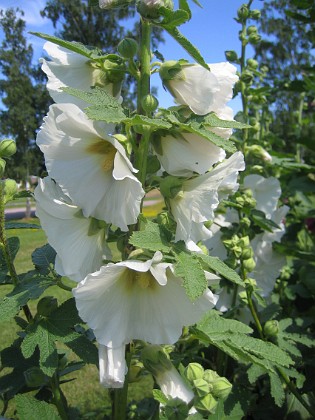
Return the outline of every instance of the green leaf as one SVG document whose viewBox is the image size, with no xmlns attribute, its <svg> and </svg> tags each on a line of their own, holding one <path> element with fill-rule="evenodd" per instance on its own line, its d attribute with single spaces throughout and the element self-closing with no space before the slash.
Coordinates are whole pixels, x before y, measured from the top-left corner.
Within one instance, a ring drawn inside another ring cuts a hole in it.
<svg viewBox="0 0 315 420">
<path fill-rule="evenodd" d="M 217 146 L 221 148 L 222 148 L 228 152 L 233 153 L 237 151 L 237 150 L 234 144 L 231 140 L 227 140 L 221 137 L 207 129 L 202 126 L 202 124 L 192 121 L 191 122 L 185 123 L 181 123 L 179 124 L 180 128 L 181 129 L 198 135 L 208 140 Z"/>
<path fill-rule="evenodd" d="M 189 15 L 189 19 L 191 19 L 192 15 L 188 2 L 188 0 L 179 0 L 179 8 L 183 10 Z"/>
<path fill-rule="evenodd" d="M 134 117 L 124 119 L 122 122 L 133 126 L 136 125 L 147 125 L 151 127 L 153 129 L 169 129 L 173 126 L 170 123 L 164 120 L 157 118 L 151 118 L 141 115 L 136 114 L 138 115 L 132 116 Z"/>
<path fill-rule="evenodd" d="M 202 124 L 206 126 L 212 127 L 229 128 L 242 129 L 246 128 L 250 128 L 252 126 L 237 121 L 223 120 L 218 117 L 215 113 L 212 112 L 204 116 L 197 116 L 197 115 L 192 117 L 191 120 Z"/>
<path fill-rule="evenodd" d="M 62 89 L 67 93 L 76 97 L 88 103 L 92 104 L 92 106 L 86 107 L 85 111 L 88 117 L 94 120 L 105 121 L 109 123 L 121 123 L 126 117 L 122 107 L 116 98 L 106 92 L 106 90 L 99 87 L 96 87 L 87 91 L 82 91 L 78 89 L 67 87 Z"/>
<path fill-rule="evenodd" d="M 86 363 L 91 364 L 98 366 L 99 361 L 98 360 L 98 351 L 96 347 L 85 335 L 81 334 L 72 340 L 66 341 L 66 345 L 78 356 Z"/>
<path fill-rule="evenodd" d="M 33 277 L 21 282 L 18 286 L 3 299 L 0 302 L 0 321 L 2 322 L 10 319 L 14 317 L 19 311 L 21 306 L 25 306 L 30 299 L 37 299 L 46 289 L 54 284 L 51 278 L 41 277 L 43 276 L 36 276 L 38 277 Z"/>
<path fill-rule="evenodd" d="M 157 389 L 154 389 L 152 390 L 153 398 L 159 402 L 164 405 L 166 405 L 168 401 L 168 399 L 164 394 L 163 392 Z"/>
<path fill-rule="evenodd" d="M 278 407 L 282 407 L 284 403 L 285 399 L 285 394 L 283 386 L 278 374 L 270 372 L 268 372 L 268 373 L 270 380 L 270 391 L 275 403 Z"/>
<path fill-rule="evenodd" d="M 58 355 L 55 344 L 56 341 L 67 342 L 73 341 L 79 336 L 78 333 L 74 332 L 74 327 L 77 323 L 82 322 L 78 315 L 77 310 L 75 306 L 74 299 L 69 299 L 60 306 L 47 317 L 39 319 L 38 322 L 29 325 L 26 335 L 22 343 L 21 348 L 24 357 L 30 357 L 38 346 L 40 354 L 40 367 L 45 374 L 49 376 L 52 376 L 58 366 Z"/>
<path fill-rule="evenodd" d="M 54 405 L 48 403 L 44 401 L 40 401 L 35 398 L 28 395 L 22 394 L 18 394 L 15 398 L 16 407 L 19 420 L 60 420 L 61 418 L 57 413 Z"/>
<path fill-rule="evenodd" d="M 195 256 L 186 250 L 184 246 L 180 248 L 177 243 L 177 247 L 175 249 L 176 256 L 175 273 L 176 276 L 183 278 L 185 290 L 187 295 L 191 300 L 195 300 L 202 295 L 207 288 L 207 282 L 204 271 L 201 264 Z"/>
<path fill-rule="evenodd" d="M 217 257 L 214 257 L 200 253 L 195 253 L 196 257 L 203 261 L 211 270 L 216 272 L 228 280 L 236 284 L 245 287 L 244 283 L 241 278 L 234 270 L 229 267 L 221 260 Z"/>
<path fill-rule="evenodd" d="M 181 25 L 186 22 L 191 18 L 191 13 L 189 13 L 190 11 L 183 10 L 181 7 L 179 10 L 174 11 L 169 9 L 165 7 L 160 7 L 159 10 L 160 14 L 165 18 L 158 24 L 164 27 L 166 26 L 170 28 L 176 28 L 176 27 Z M 188 7 L 187 0 L 186 2 L 186 8 Z"/>
<path fill-rule="evenodd" d="M 289 355 L 272 343 L 266 342 L 246 335 L 252 330 L 244 324 L 234 320 L 224 319 L 223 317 L 219 318 L 217 313 L 212 310 L 198 323 L 194 333 L 200 340 L 217 347 L 236 360 L 246 363 L 253 363 L 266 369 L 271 372 L 275 373 L 275 367 L 288 367 L 294 363 Z M 198 334 L 199 330 L 202 334 Z"/>
<path fill-rule="evenodd" d="M 58 354 L 54 342 L 54 336 L 49 333 L 48 329 L 47 320 L 43 319 L 37 323 L 30 326 L 28 330 L 28 333 L 24 339 L 21 348 L 24 357 L 28 358 L 32 356 L 37 346 L 38 346 L 40 352 L 40 356 L 39 360 L 40 364 L 40 367 L 44 373 L 50 377 L 53 375 L 58 366 Z"/>
<path fill-rule="evenodd" d="M 280 228 L 276 223 L 271 220 L 266 218 L 266 216 L 264 212 L 256 209 L 252 209 L 250 215 L 255 224 L 262 228 L 263 230 L 267 230 L 269 232 L 273 232 L 274 229 L 280 229 Z"/>
<path fill-rule="evenodd" d="M 48 271 L 46 270 L 47 268 L 50 272 L 50 265 L 54 265 L 56 256 L 56 251 L 52 248 L 50 244 L 46 244 L 41 247 L 34 250 L 32 254 L 32 261 L 34 265 L 38 270 L 43 271 Z"/>
<path fill-rule="evenodd" d="M 200 52 L 182 33 L 175 27 L 171 25 L 158 25 L 163 27 L 176 41 L 180 44 L 193 59 L 204 68 L 209 69 L 208 65 L 207 64 L 203 58 Z"/>
<path fill-rule="evenodd" d="M 171 248 L 170 244 L 171 234 L 165 227 L 156 223 L 144 219 L 144 230 L 134 232 L 129 240 L 130 244 L 136 247 L 147 249 L 153 251 L 170 252 Z"/>
<path fill-rule="evenodd" d="M 94 56 L 97 51 L 98 50 L 89 48 L 82 44 L 78 42 L 72 41 L 66 41 L 55 36 L 45 34 L 38 32 L 30 32 L 31 34 L 51 42 L 69 50 L 84 56 L 90 59 Z"/>
</svg>

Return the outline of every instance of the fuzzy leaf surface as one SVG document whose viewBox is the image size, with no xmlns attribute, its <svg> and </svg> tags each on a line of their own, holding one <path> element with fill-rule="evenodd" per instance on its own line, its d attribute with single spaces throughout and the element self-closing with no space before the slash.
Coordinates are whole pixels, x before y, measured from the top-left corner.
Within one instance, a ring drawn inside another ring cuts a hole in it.
<svg viewBox="0 0 315 420">
<path fill-rule="evenodd" d="M 19 420 L 61 420 L 61 417 L 57 413 L 55 406 L 44 401 L 40 401 L 35 398 L 24 394 L 20 394 L 15 397 L 15 401 L 17 409 L 17 412 Z"/>
<path fill-rule="evenodd" d="M 244 287 L 244 283 L 241 278 L 234 270 L 229 267 L 221 260 L 217 257 L 214 257 L 200 253 L 195 253 L 196 257 L 203 261 L 210 269 L 216 272 L 228 280 L 236 284 Z"/>
<path fill-rule="evenodd" d="M 134 232 L 129 240 L 130 244 L 140 248 L 144 248 L 153 251 L 169 252 L 171 249 L 169 242 L 170 240 L 170 232 L 162 226 L 156 223 L 150 221 L 146 221 L 145 225 L 143 230 Z"/>
<path fill-rule="evenodd" d="M 194 301 L 203 294 L 207 287 L 207 280 L 203 269 L 201 264 L 195 256 L 195 255 L 188 252 L 183 248 L 176 247 L 176 257 L 175 272 L 176 276 L 183 278 L 185 290 L 187 295 L 190 299 Z"/>
</svg>

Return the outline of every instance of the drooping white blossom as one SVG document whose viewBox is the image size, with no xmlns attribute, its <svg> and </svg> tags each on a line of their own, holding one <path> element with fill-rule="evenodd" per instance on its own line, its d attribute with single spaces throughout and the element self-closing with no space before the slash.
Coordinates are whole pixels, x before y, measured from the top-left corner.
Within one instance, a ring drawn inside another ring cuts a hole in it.
<svg viewBox="0 0 315 420">
<path fill-rule="evenodd" d="M 41 59 L 42 69 L 48 77 L 47 88 L 52 99 L 57 103 L 73 103 L 81 107 L 89 105 L 82 100 L 67 93 L 62 90 L 63 87 L 70 87 L 82 90 L 88 90 L 94 86 L 100 86 L 106 90 L 109 94 L 114 95 L 112 83 L 106 83 L 104 71 L 98 67 L 86 57 L 78 53 L 66 49 L 51 42 L 46 42 L 43 47 L 49 56 L 51 60 Z M 118 99 L 120 95 L 119 91 L 116 95 Z"/>
<path fill-rule="evenodd" d="M 159 141 L 159 147 L 156 151 L 157 156 L 162 166 L 170 175 L 181 176 L 190 176 L 194 173 L 203 174 L 209 170 L 215 163 L 222 161 L 225 157 L 225 151 L 204 138 L 195 134 L 189 133 L 183 133 L 177 136 L 170 134 L 161 138 Z"/>
<path fill-rule="evenodd" d="M 236 67 L 227 62 L 208 64 L 210 71 L 203 67 L 197 64 L 187 64 L 181 65 L 181 70 L 173 77 L 168 75 L 164 77 L 163 68 L 168 65 L 166 61 L 162 67 L 160 74 L 163 82 L 179 104 L 186 105 L 196 114 L 200 115 L 204 115 L 211 112 L 216 112 L 224 108 L 227 102 L 232 99 L 233 87 L 238 80 L 236 73 Z"/>
<path fill-rule="evenodd" d="M 111 348 L 100 344 L 98 348 L 99 356 L 99 367 L 100 383 L 106 388 L 121 388 L 123 387 L 127 370 L 125 358 L 125 345 L 115 348 Z"/>
<path fill-rule="evenodd" d="M 59 186 L 51 178 L 47 177 L 43 179 L 39 179 L 38 185 L 35 189 L 34 193 L 36 201 L 36 213 L 47 236 L 49 242 L 57 253 L 55 264 L 55 269 L 57 273 L 78 282 L 84 279 L 87 274 L 100 268 L 104 259 L 111 259 L 111 254 L 105 240 L 105 232 L 104 227 L 99 226 L 96 220 L 89 218 L 85 218 L 82 214 L 81 209 L 72 203 L 69 197 L 64 194 Z"/>
<path fill-rule="evenodd" d="M 244 158 L 241 152 L 236 152 L 228 159 L 219 164 L 209 172 L 203 175 L 184 181 L 181 191 L 174 198 L 170 200 L 171 211 L 177 224 L 175 239 L 176 241 L 183 240 L 187 244 L 204 240 L 212 236 L 211 230 L 205 227 L 204 222 L 214 219 L 214 211 L 217 207 L 221 199 L 234 192 L 238 189 L 237 177 L 239 171 L 245 170 Z"/>
<path fill-rule="evenodd" d="M 47 117 L 37 137 L 37 143 L 44 154 L 47 169 L 50 176 L 58 182 L 65 194 L 69 196 L 74 203 L 81 208 L 85 217 L 91 216 L 115 225 L 126 231 L 129 224 L 135 223 L 139 214 L 141 200 L 144 194 L 141 184 L 133 174 L 137 172 L 129 161 L 124 148 L 114 137 L 106 133 L 106 125 L 89 120 L 83 111 L 73 104 L 56 104 L 51 106 Z"/>
<path fill-rule="evenodd" d="M 215 305 L 217 299 L 208 288 L 202 296 L 193 302 L 187 297 L 181 279 L 175 276 L 172 265 L 168 263 L 162 263 L 162 253 L 157 251 L 152 259 L 144 262 L 135 260 L 128 260 L 114 264 L 111 263 L 101 267 L 99 271 L 88 275 L 73 291 L 79 313 L 81 317 L 93 330 L 98 342 L 107 347 L 116 348 L 128 343 L 134 339 L 143 340 L 153 344 L 171 344 L 177 341 L 181 334 L 183 326 L 188 326 L 197 322 L 205 312 Z"/>
</svg>

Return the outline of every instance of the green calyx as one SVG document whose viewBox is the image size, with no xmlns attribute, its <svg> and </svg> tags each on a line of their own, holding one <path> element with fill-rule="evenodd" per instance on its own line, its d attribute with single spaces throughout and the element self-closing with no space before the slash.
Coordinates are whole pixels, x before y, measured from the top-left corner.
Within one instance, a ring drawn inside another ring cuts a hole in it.
<svg viewBox="0 0 315 420">
<path fill-rule="evenodd" d="M 185 79 L 185 75 L 182 69 L 182 65 L 177 61 L 173 60 L 169 60 L 162 64 L 159 70 L 159 74 L 162 80 L 163 84 L 167 84 L 168 81 L 173 80 L 180 80 L 184 81 Z"/>
<path fill-rule="evenodd" d="M 182 189 L 183 179 L 180 179 L 174 176 L 168 176 L 162 180 L 160 184 L 160 190 L 164 198 L 169 198 L 173 199 L 174 198 L 180 193 Z"/>
<path fill-rule="evenodd" d="M 141 359 L 145 368 L 149 371 L 156 377 L 162 374 L 166 371 L 171 370 L 173 366 L 170 360 L 168 355 L 161 346 L 157 345 L 147 345 L 142 351 L 141 355 Z"/>
</svg>

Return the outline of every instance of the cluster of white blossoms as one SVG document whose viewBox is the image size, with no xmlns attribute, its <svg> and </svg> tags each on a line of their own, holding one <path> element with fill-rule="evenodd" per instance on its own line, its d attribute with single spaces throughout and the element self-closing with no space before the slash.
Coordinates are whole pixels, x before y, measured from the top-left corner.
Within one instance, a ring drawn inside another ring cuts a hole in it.
<svg viewBox="0 0 315 420">
<path fill-rule="evenodd" d="M 37 137 L 37 143 L 44 154 L 48 177 L 40 181 L 35 191 L 37 214 L 51 244 L 57 253 L 55 270 L 62 276 L 66 276 L 79 283 L 73 291 L 80 316 L 92 329 L 99 344 L 100 374 L 102 384 L 106 387 L 123 387 L 126 370 L 124 346 L 137 338 L 153 344 L 174 344 L 180 336 L 183 327 L 195 324 L 204 313 L 215 306 L 218 298 L 208 288 L 194 303 L 187 297 L 182 280 L 175 273 L 173 264 L 163 261 L 163 254 L 158 251 L 147 261 L 131 259 L 116 263 L 109 262 L 111 254 L 106 241 L 109 227 L 113 225 L 124 232 L 137 221 L 145 192 L 144 187 L 138 179 L 130 157 L 121 143 L 114 137 L 112 125 L 89 119 L 83 109 L 88 105 L 63 91 L 64 86 L 88 90 L 93 86 L 101 87 L 119 100 L 121 94 L 107 80 L 102 69 L 92 64 L 87 57 L 49 42 L 44 47 L 51 60 L 42 60 L 42 68 L 48 78 L 47 88 L 56 103 L 52 105 Z M 161 138 L 161 149 L 156 154 L 165 172 L 182 180 L 181 188 L 177 195 L 169 198 L 169 207 L 177 225 L 175 241 L 183 240 L 189 249 L 196 249 L 198 241 L 209 238 L 212 234 L 203 223 L 214 218 L 214 211 L 222 198 L 236 191 L 238 172 L 244 170 L 244 157 L 239 151 L 226 160 L 224 151 L 200 136 L 184 132 L 181 136 L 165 136 Z M 225 104 L 232 96 L 232 88 L 237 79 L 235 67 L 227 63 L 210 65 L 211 73 L 197 65 L 183 66 L 180 77 L 167 83 L 176 100 L 196 114 L 203 115 L 212 111 L 222 118 L 232 119 L 232 112 Z M 231 135 L 230 129 L 212 129 L 226 139 Z M 219 278 L 206 271 L 205 278 L 210 282 Z"/>
<path fill-rule="evenodd" d="M 279 275 L 280 271 L 286 262 L 286 257 L 273 250 L 273 242 L 280 242 L 281 239 L 285 232 L 284 219 L 290 208 L 285 205 L 279 206 L 279 201 L 281 194 L 281 188 L 279 180 L 273 177 L 265 178 L 259 175 L 254 174 L 244 177 L 243 187 L 250 190 L 256 202 L 256 209 L 265 213 L 266 218 L 274 222 L 278 227 L 272 228 L 272 232 L 266 231 L 258 234 L 249 242 L 253 250 L 253 256 L 255 263 L 255 268 L 247 277 L 255 279 L 260 290 L 260 295 L 266 299 L 270 296 L 274 288 L 276 280 Z M 225 214 L 220 214 L 215 217 L 214 222 L 210 229 L 214 235 L 205 244 L 210 251 L 212 256 L 216 256 L 223 260 L 227 259 L 227 251 L 222 241 L 222 233 L 221 228 L 231 228 L 233 223 L 240 224 L 238 213 L 235 209 L 228 209 Z M 223 289 L 218 300 L 217 306 L 219 310 L 225 312 L 230 308 L 233 300 L 233 290 Z M 240 311 L 240 317 L 244 322 L 248 322 L 249 318 L 246 311 Z"/>
</svg>

